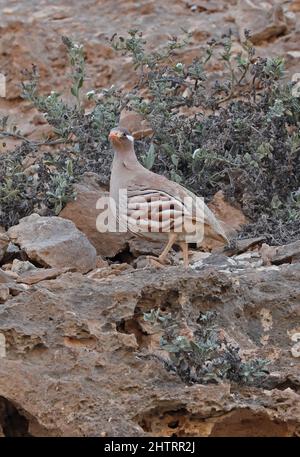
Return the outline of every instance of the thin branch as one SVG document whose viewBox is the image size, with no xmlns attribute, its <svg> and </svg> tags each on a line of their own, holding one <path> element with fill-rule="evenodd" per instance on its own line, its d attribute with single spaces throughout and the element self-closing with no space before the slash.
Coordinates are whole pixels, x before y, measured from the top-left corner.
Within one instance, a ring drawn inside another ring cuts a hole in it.
<svg viewBox="0 0 300 457">
<path fill-rule="evenodd" d="M 20 134 L 11 132 L 4 131 L 0 131 L 0 138 L 13 138 L 21 140 L 25 142 L 34 146 L 49 145 L 64 144 L 68 144 L 73 142 L 72 140 L 68 139 L 60 139 L 52 140 L 48 139 L 44 141 L 35 141 L 31 140 L 24 136 Z"/>
</svg>

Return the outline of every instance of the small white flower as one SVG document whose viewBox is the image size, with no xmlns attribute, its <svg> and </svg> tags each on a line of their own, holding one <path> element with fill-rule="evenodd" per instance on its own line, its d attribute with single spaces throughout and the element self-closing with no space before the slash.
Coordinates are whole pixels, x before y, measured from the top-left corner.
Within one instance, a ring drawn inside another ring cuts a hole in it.
<svg viewBox="0 0 300 457">
<path fill-rule="evenodd" d="M 91 90 L 87 92 L 86 95 L 88 98 L 89 98 L 95 95 L 95 91 L 93 90 Z"/>
<path fill-rule="evenodd" d="M 175 69 L 180 71 L 183 70 L 184 66 L 184 64 L 183 64 L 179 62 L 179 63 L 176 64 Z"/>
</svg>

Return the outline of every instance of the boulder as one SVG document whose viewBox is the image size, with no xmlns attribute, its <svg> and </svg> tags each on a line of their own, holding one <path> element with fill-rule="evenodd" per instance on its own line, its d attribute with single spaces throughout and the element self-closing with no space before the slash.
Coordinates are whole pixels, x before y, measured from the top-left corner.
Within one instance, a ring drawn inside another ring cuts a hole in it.
<svg viewBox="0 0 300 457">
<path fill-rule="evenodd" d="M 263 2 L 259 0 L 239 0 L 236 12 L 236 21 L 238 28 L 241 42 L 245 40 L 245 36 L 244 34 L 245 30 L 251 30 L 251 42 L 256 45 L 258 45 L 265 41 L 284 34 L 288 32 L 288 20 L 285 16 L 283 7 L 274 0 L 270 0 L 266 2 Z"/>
<path fill-rule="evenodd" d="M 98 255 L 105 257 L 113 257 L 125 249 L 127 245 L 127 241 L 131 238 L 129 234 L 125 233 L 117 233 L 109 232 L 101 233 L 97 230 L 96 223 L 97 217 L 102 211 L 96 208 L 97 201 L 102 197 L 106 198 L 109 194 L 107 190 L 99 181 L 99 177 L 93 173 L 84 173 L 82 182 L 74 186 L 77 195 L 75 200 L 68 202 L 64 209 L 60 212 L 60 217 L 64 218 L 72 221 L 80 231 L 85 234 L 96 250 Z"/>
<path fill-rule="evenodd" d="M 11 240 L 20 246 L 26 253 L 30 260 L 34 261 L 44 266 L 56 268 L 63 268 L 67 267 L 84 273 L 94 268 L 96 263 L 96 251 L 84 234 L 77 229 L 74 223 L 60 217 L 42 217 L 37 214 L 32 215 L 21 219 L 18 225 L 12 227 L 8 230 L 8 234 Z"/>
</svg>

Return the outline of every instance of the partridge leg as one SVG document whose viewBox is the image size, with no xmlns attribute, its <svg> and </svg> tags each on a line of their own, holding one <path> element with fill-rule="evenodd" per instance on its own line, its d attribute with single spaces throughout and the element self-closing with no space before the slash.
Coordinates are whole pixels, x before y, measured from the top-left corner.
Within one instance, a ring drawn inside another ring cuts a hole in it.
<svg viewBox="0 0 300 457">
<path fill-rule="evenodd" d="M 186 268 L 188 268 L 189 264 L 189 260 L 188 255 L 189 255 L 188 248 L 188 244 L 185 242 L 180 242 L 179 244 L 183 254 L 184 266 Z"/>
<path fill-rule="evenodd" d="M 177 233 L 170 233 L 168 242 L 163 251 L 160 255 L 159 257 L 149 256 L 147 256 L 147 258 L 150 262 L 151 265 L 156 267 L 160 267 L 164 264 L 165 264 L 167 256 L 170 250 L 175 242 L 177 237 Z"/>
<path fill-rule="evenodd" d="M 164 263 L 169 252 L 176 240 L 178 234 L 176 233 L 170 233 L 168 242 L 166 246 L 163 251 L 158 258 L 159 262 Z"/>
</svg>

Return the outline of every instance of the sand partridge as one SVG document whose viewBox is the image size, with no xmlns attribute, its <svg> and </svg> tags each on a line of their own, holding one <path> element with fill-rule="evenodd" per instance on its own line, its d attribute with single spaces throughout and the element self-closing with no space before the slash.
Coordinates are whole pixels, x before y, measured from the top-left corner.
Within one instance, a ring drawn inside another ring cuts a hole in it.
<svg viewBox="0 0 300 457">
<path fill-rule="evenodd" d="M 117 220 L 120 221 L 120 213 L 125 207 L 127 230 L 137 235 L 150 240 L 166 241 L 166 245 L 162 253 L 157 259 L 161 264 L 165 263 L 168 254 L 173 245 L 177 244 L 181 247 L 185 266 L 189 266 L 188 253 L 188 243 L 196 243 L 200 246 L 203 236 L 203 232 L 218 241 L 229 242 L 221 223 L 203 201 L 190 191 L 179 184 L 171 181 L 165 177 L 152 172 L 145 168 L 137 159 L 134 148 L 134 139 L 126 129 L 118 127 L 111 130 L 109 138 L 114 150 L 114 156 L 111 173 L 110 184 L 110 196 L 118 208 L 116 212 Z M 120 195 L 124 194 L 125 189 L 125 204 L 120 202 Z"/>
</svg>

